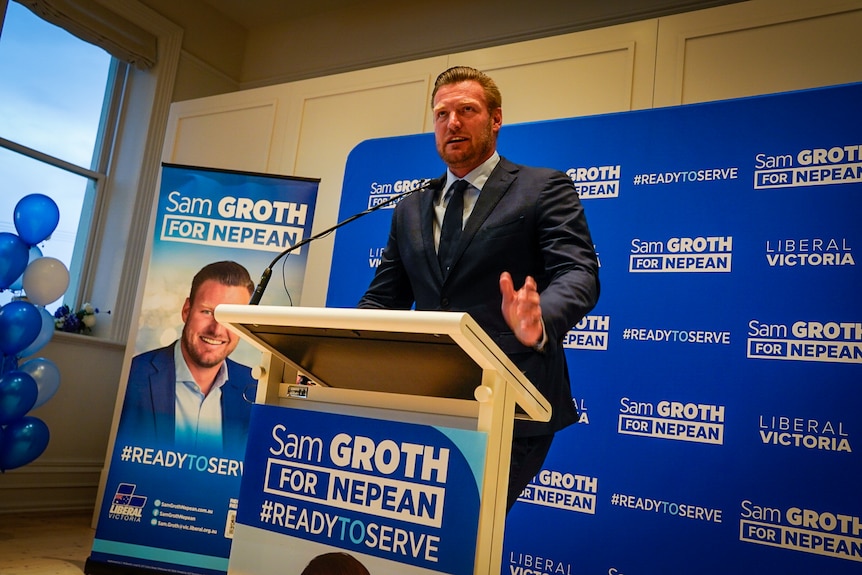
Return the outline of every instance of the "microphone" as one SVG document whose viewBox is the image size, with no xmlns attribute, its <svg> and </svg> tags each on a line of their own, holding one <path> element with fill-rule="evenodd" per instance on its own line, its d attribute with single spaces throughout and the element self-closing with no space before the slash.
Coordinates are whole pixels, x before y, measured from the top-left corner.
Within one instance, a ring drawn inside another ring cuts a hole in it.
<svg viewBox="0 0 862 575">
<path fill-rule="evenodd" d="M 279 253 L 270 263 L 263 272 L 256 288 L 251 297 L 248 305 L 259 305 L 271 277 L 273 268 L 277 262 L 294 251 L 311 242 L 327 235 L 339 228 L 357 219 L 382 208 L 393 204 L 412 194 L 430 189 L 440 188 L 445 183 L 446 175 L 439 178 L 425 179 L 416 187 L 393 196 L 387 200 L 351 216 L 329 228 L 323 231 L 302 240 Z"/>
</svg>

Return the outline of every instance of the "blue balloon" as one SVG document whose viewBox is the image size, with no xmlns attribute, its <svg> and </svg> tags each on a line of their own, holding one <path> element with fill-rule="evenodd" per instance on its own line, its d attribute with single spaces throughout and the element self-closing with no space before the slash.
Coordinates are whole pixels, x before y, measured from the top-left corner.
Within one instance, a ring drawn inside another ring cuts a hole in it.
<svg viewBox="0 0 862 575">
<path fill-rule="evenodd" d="M 59 221 L 59 209 L 53 199 L 43 194 L 30 194 L 19 200 L 14 210 L 14 224 L 21 239 L 29 246 L 37 244 L 48 238 L 55 230 Z"/>
<path fill-rule="evenodd" d="M 7 232 L 0 232 L 0 291 L 10 287 L 18 278 L 22 276 L 29 262 L 28 255 L 29 249 L 26 243 L 17 235 Z"/>
<path fill-rule="evenodd" d="M 0 468 L 2 472 L 24 466 L 39 457 L 46 450 L 50 437 L 48 426 L 40 419 L 32 416 L 26 416 L 6 426 L 0 444 Z"/>
<path fill-rule="evenodd" d="M 41 325 L 41 329 L 35 340 L 26 348 L 17 354 L 21 358 L 27 357 L 32 355 L 43 348 L 53 337 L 55 330 L 55 317 L 43 307 L 37 305 L 37 308 L 40 312 L 42 321 Z"/>
<path fill-rule="evenodd" d="M 0 354 L 0 374 L 3 374 L 18 368 L 18 358 L 15 356 L 7 356 Z"/>
<path fill-rule="evenodd" d="M 36 340 L 42 328 L 42 315 L 36 306 L 26 301 L 19 300 L 10 302 L 0 308 L 0 351 L 5 355 L 15 355 L 29 346 Z"/>
<path fill-rule="evenodd" d="M 60 385 L 60 372 L 55 363 L 48 359 L 40 357 L 29 360 L 21 364 L 17 369 L 28 374 L 33 378 L 37 385 L 38 391 L 38 396 L 33 408 L 38 408 L 54 396 Z"/>
<path fill-rule="evenodd" d="M 29 248 L 29 254 L 28 261 L 27 265 L 37 259 L 43 257 L 43 254 L 41 250 L 38 246 L 34 245 Z M 8 286 L 10 290 L 17 291 L 23 290 L 23 272 L 10 286 Z M 26 266 L 25 269 L 26 272 Z"/>
<path fill-rule="evenodd" d="M 31 376 L 24 372 L 13 370 L 0 376 L 0 425 L 8 424 L 25 416 L 34 407 L 38 394 L 38 386 Z"/>
</svg>

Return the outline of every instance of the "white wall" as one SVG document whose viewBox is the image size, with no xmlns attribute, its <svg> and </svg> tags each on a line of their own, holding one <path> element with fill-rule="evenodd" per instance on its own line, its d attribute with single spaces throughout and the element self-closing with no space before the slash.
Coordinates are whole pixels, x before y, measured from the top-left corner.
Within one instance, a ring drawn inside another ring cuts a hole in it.
<svg viewBox="0 0 862 575">
<path fill-rule="evenodd" d="M 8 471 L 0 478 L 0 512 L 78 509 L 89 509 L 93 505 L 108 442 L 110 425 L 116 397 L 116 383 L 123 359 L 124 346 L 104 340 L 66 334 L 55 334 L 51 341 L 36 355 L 52 360 L 60 369 L 60 387 L 51 399 L 28 414 L 42 419 L 49 426 L 50 438 L 49 445 L 44 454 L 34 462 L 19 469 Z"/>
<path fill-rule="evenodd" d="M 655 107 L 749 96 L 861 81 L 862 75 L 862 5 L 856 0 L 770 0 L 746 2 L 741 4 L 664 18 L 660 22 L 657 46 Z"/>
</svg>

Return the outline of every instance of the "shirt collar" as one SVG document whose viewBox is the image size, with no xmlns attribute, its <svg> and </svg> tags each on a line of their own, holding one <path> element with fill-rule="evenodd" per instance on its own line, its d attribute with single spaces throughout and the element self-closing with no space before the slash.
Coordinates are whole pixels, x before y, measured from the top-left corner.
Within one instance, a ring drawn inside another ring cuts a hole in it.
<svg viewBox="0 0 862 575">
<path fill-rule="evenodd" d="M 177 382 L 190 382 L 197 386 L 183 355 L 181 348 L 182 343 L 178 340 L 175 344 L 174 349 L 175 377 Z M 213 384 L 213 388 L 221 388 L 228 379 L 227 362 L 223 361 Z"/>
<path fill-rule="evenodd" d="M 443 188 L 443 194 L 447 191 L 455 181 L 462 179 L 468 181 L 472 186 L 481 191 L 484 185 L 490 176 L 500 159 L 499 153 L 495 150 L 493 154 L 484 162 L 467 174 L 462 178 L 455 177 L 450 170 L 447 169 L 447 178 L 445 186 Z"/>
</svg>

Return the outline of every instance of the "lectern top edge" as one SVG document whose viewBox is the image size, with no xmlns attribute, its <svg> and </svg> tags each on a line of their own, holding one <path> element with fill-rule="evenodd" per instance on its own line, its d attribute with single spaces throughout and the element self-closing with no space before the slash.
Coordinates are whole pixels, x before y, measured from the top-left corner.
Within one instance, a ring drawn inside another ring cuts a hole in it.
<svg viewBox="0 0 862 575">
<path fill-rule="evenodd" d="M 429 377 L 438 377 L 423 387 L 420 372 L 414 372 L 413 383 L 428 394 L 437 382 L 447 382 L 443 386 L 453 394 L 440 397 L 473 398 L 473 390 L 482 383 L 482 373 L 495 373 L 514 394 L 515 401 L 530 420 L 549 421 L 551 414 L 550 404 L 469 314 L 459 312 L 310 307 L 265 306 L 230 304 L 220 304 L 214 312 L 217 320 L 264 352 L 282 356 L 309 374 L 318 373 L 329 385 L 350 387 L 356 385 L 354 366 L 362 366 L 361 373 L 373 376 L 374 384 L 364 389 L 373 390 L 381 380 L 399 378 L 392 365 L 409 357 L 414 360 L 407 369 L 427 369 Z M 406 352 L 404 357 L 393 357 L 388 345 Z M 367 353 L 376 353 L 380 360 L 369 364 Z M 392 342 L 381 347 L 373 342 L 382 337 Z M 465 380 L 466 373 L 475 373 Z"/>
<path fill-rule="evenodd" d="M 464 326 L 470 325 L 481 330 L 476 322 L 467 313 L 406 310 L 269 306 L 253 306 L 237 304 L 220 304 L 216 310 L 216 318 L 223 323 L 252 323 L 338 329 L 362 329 L 376 331 L 391 331 L 417 333 L 455 335 L 463 333 Z M 290 324 L 284 324 L 284 320 L 289 320 Z"/>
</svg>

